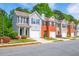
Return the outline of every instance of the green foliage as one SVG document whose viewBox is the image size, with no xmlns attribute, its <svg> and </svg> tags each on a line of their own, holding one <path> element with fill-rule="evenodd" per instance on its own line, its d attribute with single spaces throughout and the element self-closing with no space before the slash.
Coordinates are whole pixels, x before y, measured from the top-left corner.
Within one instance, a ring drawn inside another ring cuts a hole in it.
<svg viewBox="0 0 79 59">
<path fill-rule="evenodd" d="M 10 38 L 15 39 L 17 35 L 17 32 L 13 31 L 12 31 L 8 33 L 9 37 L 12 37 Z"/>
<path fill-rule="evenodd" d="M 14 10 L 18 11 L 27 12 L 28 13 L 32 13 L 27 9 L 19 7 L 18 7 Z"/>
<path fill-rule="evenodd" d="M 3 36 L 3 32 L 2 27 L 3 29 L 3 26 L 5 31 L 7 27 L 8 28 L 10 23 L 9 22 L 7 14 L 4 10 L 0 9 L 0 36 Z M 3 25 L 4 22 L 4 27 Z M 3 22 L 3 20 L 4 20 L 4 21 Z"/>
<path fill-rule="evenodd" d="M 0 9 L 0 36 L 10 36 L 8 37 L 14 38 L 17 34 L 17 33 L 13 31 L 12 26 L 12 22 L 9 18 L 8 15 L 4 10 Z M 1 28 L 4 28 L 4 35 L 3 34 L 3 29 Z M 3 20 L 4 20 L 4 21 L 3 22 Z M 4 25 L 4 26 L 3 27 L 3 25 Z"/>
<path fill-rule="evenodd" d="M 36 5 L 33 7 L 32 13 L 33 11 L 37 11 L 40 15 L 44 13 L 46 17 L 51 17 L 52 15 L 52 11 L 47 3 L 40 3 Z"/>
<path fill-rule="evenodd" d="M 33 7 L 32 12 L 35 11 L 37 11 L 40 15 L 44 13 L 46 17 L 49 17 L 54 16 L 56 19 L 61 20 L 65 19 L 66 20 L 70 22 L 72 22 L 77 23 L 76 19 L 71 15 L 66 14 L 62 12 L 59 10 L 53 10 L 53 12 L 47 3 L 39 3 Z"/>
<path fill-rule="evenodd" d="M 63 13 L 62 12 L 58 10 L 54 10 L 53 12 L 56 19 L 61 20 L 65 19 L 64 18 Z"/>
<path fill-rule="evenodd" d="M 46 32 L 44 32 L 44 38 L 47 38 Z"/>
</svg>

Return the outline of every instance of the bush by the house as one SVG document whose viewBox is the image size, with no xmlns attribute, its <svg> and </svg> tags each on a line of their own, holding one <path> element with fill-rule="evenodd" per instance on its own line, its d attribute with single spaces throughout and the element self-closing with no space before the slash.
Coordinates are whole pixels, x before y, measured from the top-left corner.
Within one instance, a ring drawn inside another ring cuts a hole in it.
<svg viewBox="0 0 79 59">
<path fill-rule="evenodd" d="M 26 36 L 16 36 L 16 39 L 26 39 L 28 37 Z"/>
<path fill-rule="evenodd" d="M 16 36 L 16 39 L 21 39 L 21 36 Z"/>
<path fill-rule="evenodd" d="M 0 37 L 0 43 L 7 43 L 11 41 L 11 38 L 9 37 Z"/>
<path fill-rule="evenodd" d="M 12 37 L 10 38 L 15 39 L 17 35 L 17 32 L 13 31 L 10 33 L 9 32 L 9 37 Z"/>
<path fill-rule="evenodd" d="M 26 39 L 28 37 L 26 36 L 21 36 L 21 39 Z"/>
</svg>

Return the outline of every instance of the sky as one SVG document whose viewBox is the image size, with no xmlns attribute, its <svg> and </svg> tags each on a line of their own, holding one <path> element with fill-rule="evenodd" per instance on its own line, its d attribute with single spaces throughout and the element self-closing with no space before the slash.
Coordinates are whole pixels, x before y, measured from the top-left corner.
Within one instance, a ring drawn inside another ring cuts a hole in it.
<svg viewBox="0 0 79 59">
<path fill-rule="evenodd" d="M 57 10 L 59 10 L 63 12 L 64 13 L 69 14 L 73 16 L 77 19 L 79 19 L 79 4 L 77 3 L 49 3 L 49 7 L 53 10 L 52 11 L 56 9 Z M 25 9 L 32 10 L 32 8 L 37 4 L 31 3 L 0 3 L 0 8 L 4 9 L 7 13 L 10 13 L 10 10 L 14 9 L 18 7 L 27 8 Z"/>
</svg>

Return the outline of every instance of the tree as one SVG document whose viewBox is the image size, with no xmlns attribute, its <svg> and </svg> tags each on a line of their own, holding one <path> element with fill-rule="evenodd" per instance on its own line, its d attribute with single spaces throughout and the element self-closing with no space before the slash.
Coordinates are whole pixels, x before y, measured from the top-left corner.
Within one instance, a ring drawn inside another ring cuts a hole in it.
<svg viewBox="0 0 79 59">
<path fill-rule="evenodd" d="M 77 22 L 75 18 L 71 15 L 66 14 L 62 14 L 64 15 L 64 19 L 68 20 L 67 21 L 76 23 Z"/>
<path fill-rule="evenodd" d="M 37 11 L 41 16 L 41 14 L 45 14 L 46 17 L 50 17 L 54 14 L 52 14 L 52 10 L 51 9 L 47 3 L 39 3 L 33 7 L 32 12 L 35 11 Z"/>
<path fill-rule="evenodd" d="M 62 12 L 58 10 L 54 10 L 53 12 L 56 19 L 61 20 L 65 19 L 64 18 L 63 13 Z"/>
<path fill-rule="evenodd" d="M 13 10 L 20 11 L 28 13 L 31 13 L 29 10 L 21 7 L 17 7 L 17 8 Z"/>
<path fill-rule="evenodd" d="M 0 9 L 0 31 L 1 29 L 0 34 L 2 36 L 4 36 L 4 29 L 8 27 L 8 23 L 7 25 L 8 21 L 7 14 L 3 9 Z"/>
<path fill-rule="evenodd" d="M 12 23 L 10 19 L 9 18 L 8 14 L 2 9 L 0 9 L 0 36 L 5 36 L 14 37 L 10 35 L 14 35 L 15 33 L 14 31 L 13 33 L 12 24 Z"/>
</svg>

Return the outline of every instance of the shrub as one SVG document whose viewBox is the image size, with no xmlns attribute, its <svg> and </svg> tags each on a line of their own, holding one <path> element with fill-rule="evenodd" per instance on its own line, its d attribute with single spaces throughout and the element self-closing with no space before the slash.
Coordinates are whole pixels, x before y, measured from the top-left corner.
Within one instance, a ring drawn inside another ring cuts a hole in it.
<svg viewBox="0 0 79 59">
<path fill-rule="evenodd" d="M 16 36 L 16 39 L 21 39 L 21 36 Z"/>
<path fill-rule="evenodd" d="M 28 37 L 26 36 L 16 36 L 16 39 L 26 39 Z"/>
<path fill-rule="evenodd" d="M 18 32 L 12 31 L 11 34 L 10 32 L 8 36 L 12 38 L 13 39 L 15 39 L 18 34 L 16 33 Z"/>
<path fill-rule="evenodd" d="M 28 37 L 26 36 L 21 36 L 21 39 L 26 39 Z"/>
<path fill-rule="evenodd" d="M 7 43 L 11 41 L 11 38 L 9 37 L 0 37 L 0 43 Z"/>
</svg>

